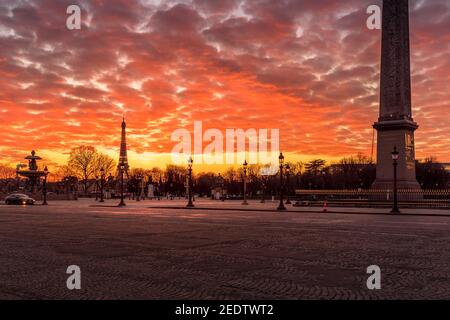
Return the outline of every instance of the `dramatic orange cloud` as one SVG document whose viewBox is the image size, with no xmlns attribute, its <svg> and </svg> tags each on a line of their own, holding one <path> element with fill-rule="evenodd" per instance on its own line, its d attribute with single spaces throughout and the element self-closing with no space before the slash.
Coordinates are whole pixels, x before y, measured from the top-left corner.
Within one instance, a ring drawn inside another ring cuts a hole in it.
<svg viewBox="0 0 450 320">
<path fill-rule="evenodd" d="M 118 158 L 121 116 L 127 116 L 130 164 L 149 167 L 165 161 L 175 143 L 170 140 L 171 131 L 180 128 L 192 129 L 194 120 L 202 120 L 207 128 L 280 129 L 281 149 L 293 156 L 335 158 L 361 152 L 370 156 L 372 140 L 372 124 L 378 118 L 380 31 L 366 29 L 367 7 L 382 1 L 350 0 L 346 1 L 324 0 L 179 0 L 35 0 L 23 1 L 3 0 L 0 5 L 0 122 L 2 129 L 0 140 L 0 154 L 2 161 L 17 163 L 34 148 L 53 162 L 63 162 L 71 147 L 82 144 L 93 145 Z M 450 3 L 446 0 L 421 1 L 415 0 L 411 2 L 411 33 L 414 118 L 421 126 L 416 135 L 417 157 L 433 155 L 442 161 L 450 162 L 450 118 L 448 114 L 450 110 Z M 67 6 L 78 3 L 82 9 L 82 30 L 66 29 Z"/>
</svg>

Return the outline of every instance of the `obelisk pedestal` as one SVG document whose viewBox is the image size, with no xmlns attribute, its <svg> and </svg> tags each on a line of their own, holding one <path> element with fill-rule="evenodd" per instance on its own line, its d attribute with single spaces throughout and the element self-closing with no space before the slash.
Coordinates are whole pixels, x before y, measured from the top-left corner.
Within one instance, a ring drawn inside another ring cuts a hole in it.
<svg viewBox="0 0 450 320">
<path fill-rule="evenodd" d="M 397 174 L 398 178 L 397 183 L 399 189 L 421 189 L 416 179 L 415 162 L 414 131 L 419 127 L 412 118 L 411 101 L 410 50 L 409 39 L 409 11 L 408 0 L 383 0 L 381 68 L 380 83 L 380 112 L 378 121 L 373 125 L 377 132 L 377 176 L 372 188 L 377 189 L 393 189 L 393 163 L 391 153 L 396 145 L 399 154 Z"/>
</svg>

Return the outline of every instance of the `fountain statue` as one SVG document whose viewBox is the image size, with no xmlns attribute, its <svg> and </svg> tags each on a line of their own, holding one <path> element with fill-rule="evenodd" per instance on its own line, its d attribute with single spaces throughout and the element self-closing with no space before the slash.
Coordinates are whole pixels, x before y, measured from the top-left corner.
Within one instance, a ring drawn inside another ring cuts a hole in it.
<svg viewBox="0 0 450 320">
<path fill-rule="evenodd" d="M 42 160 L 42 158 L 36 155 L 35 151 L 33 150 L 29 156 L 25 157 L 25 159 L 29 162 L 28 166 L 28 170 L 19 170 L 20 166 L 18 166 L 17 171 L 17 175 L 25 177 L 29 180 L 28 181 L 27 185 L 30 192 L 35 193 L 41 177 L 45 176 L 46 173 L 43 171 L 39 171 L 38 168 L 37 162 L 38 160 Z"/>
</svg>

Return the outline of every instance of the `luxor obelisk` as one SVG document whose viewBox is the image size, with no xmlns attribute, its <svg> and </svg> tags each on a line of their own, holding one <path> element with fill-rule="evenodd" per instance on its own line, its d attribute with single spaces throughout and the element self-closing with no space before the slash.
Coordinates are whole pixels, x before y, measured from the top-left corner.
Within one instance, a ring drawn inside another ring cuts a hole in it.
<svg viewBox="0 0 450 320">
<path fill-rule="evenodd" d="M 382 27 L 382 39 L 380 89 L 380 112 L 378 121 L 373 125 L 377 132 L 377 174 L 373 189 L 392 189 L 393 183 L 393 168 L 391 154 L 395 145 L 399 151 L 398 170 L 398 189 L 419 189 L 420 187 L 416 179 L 415 164 L 414 132 L 419 127 L 412 117 L 411 102 L 410 48 L 409 33 L 409 9 L 408 0 L 383 0 Z"/>
</svg>

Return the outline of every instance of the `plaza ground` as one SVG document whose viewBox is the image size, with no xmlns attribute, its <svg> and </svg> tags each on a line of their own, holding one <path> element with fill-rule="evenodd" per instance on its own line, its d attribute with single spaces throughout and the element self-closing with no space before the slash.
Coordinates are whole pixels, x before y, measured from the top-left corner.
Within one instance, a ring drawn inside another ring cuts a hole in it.
<svg viewBox="0 0 450 320">
<path fill-rule="evenodd" d="M 47 207 L 0 206 L 0 298 L 7 299 L 421 299 L 450 299 L 450 212 L 441 210 L 406 210 L 403 215 L 390 215 L 387 210 L 332 208 L 326 213 L 320 212 L 320 208 L 292 208 L 287 212 L 275 212 L 276 202 L 261 204 L 254 202 L 244 208 L 239 202 L 226 202 L 202 200 L 196 202 L 198 209 L 184 209 L 185 202 L 176 200 L 129 202 L 126 208 L 115 207 L 117 201 L 108 200 L 102 207 L 92 199 L 87 200 L 53 202 Z M 368 291 L 366 267 L 377 264 L 381 269 L 382 290 Z M 68 265 L 78 265 L 81 269 L 82 289 L 70 291 L 66 287 Z"/>
</svg>

